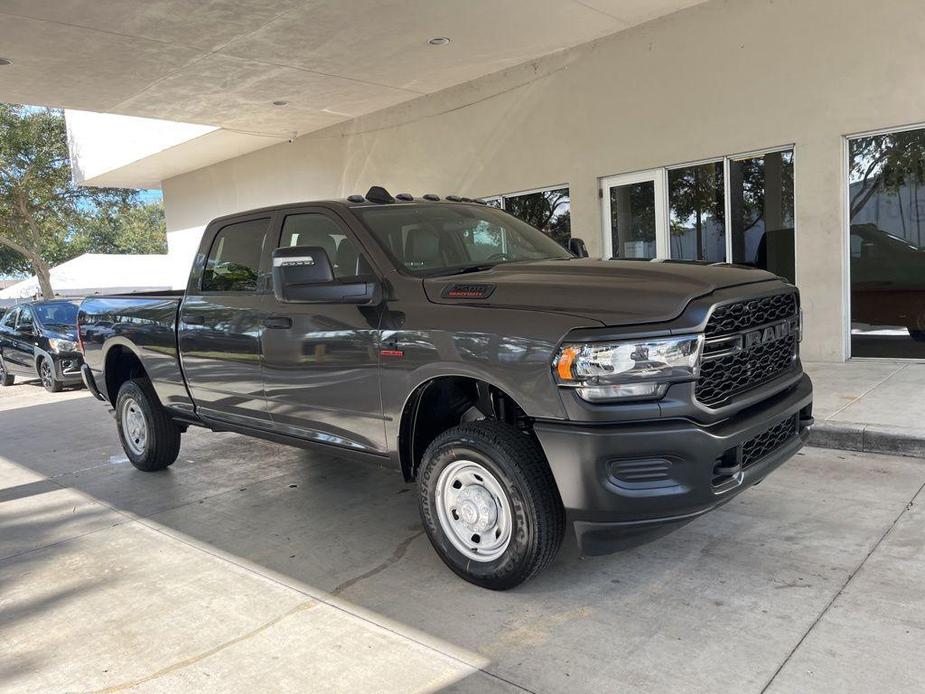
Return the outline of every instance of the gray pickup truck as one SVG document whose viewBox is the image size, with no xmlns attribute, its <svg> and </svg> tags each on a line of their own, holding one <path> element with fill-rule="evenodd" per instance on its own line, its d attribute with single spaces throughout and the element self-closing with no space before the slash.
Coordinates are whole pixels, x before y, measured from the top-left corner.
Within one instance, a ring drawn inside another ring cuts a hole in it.
<svg viewBox="0 0 925 694">
<path fill-rule="evenodd" d="M 498 209 L 459 197 L 392 195 L 375 187 L 364 196 L 260 209 L 213 220 L 205 231 L 185 292 L 91 297 L 82 303 L 78 318 L 85 384 L 96 396 L 111 403 L 125 453 L 140 471 L 162 470 L 173 463 L 189 425 L 245 434 L 295 446 L 315 446 L 394 465 L 407 482 L 416 482 L 423 525 L 440 558 L 463 579 L 491 589 L 511 589 L 551 563 L 571 523 L 584 554 L 601 554 L 653 537 L 699 517 L 762 479 L 801 448 L 812 420 L 812 385 L 799 362 L 800 310 L 798 290 L 770 273 L 742 267 L 663 261 L 599 261 L 575 256 L 546 235 Z"/>
</svg>

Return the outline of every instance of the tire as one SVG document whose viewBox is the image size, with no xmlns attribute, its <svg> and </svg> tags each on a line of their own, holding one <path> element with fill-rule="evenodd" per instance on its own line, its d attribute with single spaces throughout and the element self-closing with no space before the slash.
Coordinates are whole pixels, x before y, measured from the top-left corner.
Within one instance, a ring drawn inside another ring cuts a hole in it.
<svg viewBox="0 0 925 694">
<path fill-rule="evenodd" d="M 60 392 L 63 388 L 63 382 L 55 378 L 54 367 L 52 363 L 47 358 L 40 358 L 38 363 L 37 368 L 42 385 L 48 392 L 55 393 Z"/>
<path fill-rule="evenodd" d="M 12 386 L 15 381 L 15 376 L 7 371 L 2 357 L 0 357 L 0 386 Z"/>
<path fill-rule="evenodd" d="M 556 484 L 544 455 L 533 439 L 507 424 L 490 420 L 456 426 L 438 436 L 426 450 L 418 473 L 419 507 L 424 527 L 435 550 L 448 567 L 466 581 L 491 590 L 507 590 L 527 581 L 545 568 L 556 556 L 565 532 L 565 514 Z"/>
<path fill-rule="evenodd" d="M 176 460 L 180 447 L 180 430 L 170 418 L 158 399 L 149 380 L 145 378 L 137 378 L 124 382 L 119 390 L 116 400 L 116 419 L 119 437 L 126 455 L 135 468 L 147 472 L 164 470 Z"/>
</svg>

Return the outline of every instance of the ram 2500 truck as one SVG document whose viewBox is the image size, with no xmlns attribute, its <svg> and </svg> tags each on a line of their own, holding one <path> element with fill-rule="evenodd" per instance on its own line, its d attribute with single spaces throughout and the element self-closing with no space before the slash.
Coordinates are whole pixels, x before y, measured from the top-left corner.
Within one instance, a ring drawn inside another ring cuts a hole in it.
<svg viewBox="0 0 925 694">
<path fill-rule="evenodd" d="M 193 425 L 388 462 L 417 487 L 422 524 L 441 559 L 463 579 L 491 589 L 510 589 L 536 574 L 553 560 L 570 523 L 585 554 L 605 553 L 685 524 L 759 482 L 801 448 L 811 422 L 812 386 L 799 361 L 800 305 L 797 289 L 772 274 L 748 267 L 667 262 L 578 258 L 543 233 L 498 209 L 456 197 L 392 195 L 375 187 L 364 196 L 260 209 L 215 219 L 205 230 L 185 292 L 93 297 L 83 301 L 78 319 L 86 386 L 112 405 L 124 452 L 140 471 L 162 470 L 176 460 L 182 433 Z"/>
</svg>

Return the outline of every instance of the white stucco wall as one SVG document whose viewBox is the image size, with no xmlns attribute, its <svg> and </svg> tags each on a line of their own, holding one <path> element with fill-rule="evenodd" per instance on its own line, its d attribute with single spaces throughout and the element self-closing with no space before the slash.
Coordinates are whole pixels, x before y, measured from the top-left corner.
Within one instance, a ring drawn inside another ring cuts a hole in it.
<svg viewBox="0 0 925 694">
<path fill-rule="evenodd" d="M 189 255 L 177 262 L 186 270 L 201 227 L 216 215 L 273 203 L 343 196 L 381 183 L 393 192 L 486 195 L 566 182 L 571 186 L 573 235 L 586 239 L 592 255 L 600 253 L 602 230 L 598 183 L 600 177 L 788 144 L 795 144 L 797 279 L 803 293 L 806 323 L 805 358 L 838 361 L 846 355 L 845 242 L 843 135 L 862 131 L 925 121 L 925 98 L 920 67 L 925 57 L 925 4 L 911 0 L 717 0 L 570 51 L 360 119 L 164 181 L 171 248 Z"/>
</svg>

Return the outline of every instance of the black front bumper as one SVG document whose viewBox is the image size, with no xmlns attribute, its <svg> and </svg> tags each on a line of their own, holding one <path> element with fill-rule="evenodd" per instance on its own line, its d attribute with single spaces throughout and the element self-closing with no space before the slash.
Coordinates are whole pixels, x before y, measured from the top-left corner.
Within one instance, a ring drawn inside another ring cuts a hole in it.
<svg viewBox="0 0 925 694">
<path fill-rule="evenodd" d="M 686 419 L 603 425 L 558 422 L 536 422 L 534 428 L 554 474 L 563 503 L 575 529 L 583 554 L 602 554 L 657 537 L 721 505 L 769 474 L 803 447 L 812 421 L 812 382 L 805 374 L 793 387 L 714 425 L 704 426 Z"/>
</svg>

